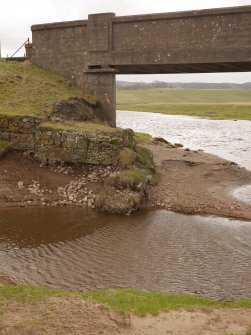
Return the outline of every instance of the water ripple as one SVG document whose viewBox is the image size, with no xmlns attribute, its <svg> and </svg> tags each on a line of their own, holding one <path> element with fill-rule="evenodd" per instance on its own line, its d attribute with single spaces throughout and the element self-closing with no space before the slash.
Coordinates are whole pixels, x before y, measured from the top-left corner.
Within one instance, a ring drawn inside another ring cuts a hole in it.
<svg viewBox="0 0 251 335">
<path fill-rule="evenodd" d="M 29 210 L 29 217 L 32 222 L 32 216 L 45 218 L 47 223 L 39 222 L 39 227 L 43 236 L 43 243 L 38 235 L 34 235 L 24 223 L 21 231 L 26 243 L 22 243 L 22 237 L 19 233 L 19 240 L 7 235 L 4 242 L 0 242 L 0 272 L 7 274 L 19 283 L 26 283 L 68 289 L 86 290 L 125 287 L 132 287 L 137 289 L 173 292 L 193 293 L 219 299 L 244 298 L 251 298 L 251 251 L 250 247 L 251 233 L 251 222 L 243 222 L 213 217 L 188 216 L 162 211 L 151 211 L 138 213 L 132 217 L 123 218 L 102 216 L 91 213 L 94 230 L 86 232 L 86 225 L 82 222 L 84 214 L 88 220 L 88 212 L 72 210 L 69 215 L 69 209 L 33 209 L 34 213 Z M 68 233 L 72 224 L 78 224 L 78 235 L 65 237 L 62 233 L 60 223 L 64 218 L 67 223 L 64 227 Z M 15 223 L 12 216 L 6 211 L 1 213 L 0 228 L 2 220 L 11 228 Z M 25 209 L 16 215 L 20 218 L 19 225 L 27 221 Z M 49 233 L 48 226 L 53 226 L 54 234 L 58 228 L 57 238 L 53 241 Z M 27 242 L 30 236 L 32 245 Z M 43 211 L 43 215 L 38 214 Z M 46 241 L 46 231 L 48 236 Z"/>
</svg>

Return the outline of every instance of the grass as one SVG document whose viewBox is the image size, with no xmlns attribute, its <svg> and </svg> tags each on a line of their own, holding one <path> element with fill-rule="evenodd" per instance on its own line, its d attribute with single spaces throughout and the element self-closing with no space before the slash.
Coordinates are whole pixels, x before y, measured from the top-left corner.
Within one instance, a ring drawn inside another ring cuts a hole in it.
<svg viewBox="0 0 251 335">
<path fill-rule="evenodd" d="M 147 89 L 143 90 L 118 90 L 117 95 L 117 109 L 126 110 L 142 111 L 174 115 L 187 115 L 199 117 L 205 117 L 213 119 L 236 119 L 251 120 L 251 90 L 203 90 L 181 89 Z"/>
<path fill-rule="evenodd" d="M 77 132 L 81 134 L 88 133 L 95 133 L 99 131 L 108 132 L 117 132 L 121 130 L 122 129 L 110 127 L 109 125 L 97 123 L 85 122 L 70 121 L 66 121 L 62 123 L 58 122 L 45 122 L 39 125 L 38 129 L 57 131 L 61 130 L 66 131 L 68 131 Z"/>
<path fill-rule="evenodd" d="M 135 132 L 135 136 L 136 140 L 139 144 L 151 144 L 153 141 L 153 137 L 149 134 L 142 132 Z"/>
<path fill-rule="evenodd" d="M 121 169 L 127 169 L 131 167 L 135 162 L 137 157 L 137 155 L 135 151 L 129 148 L 124 148 L 120 151 L 119 156 L 119 162 L 118 164 Z"/>
<path fill-rule="evenodd" d="M 131 313 L 139 315 L 154 314 L 164 311 L 183 309 L 210 308 L 251 308 L 251 300 L 243 300 L 227 302 L 228 301 L 215 301 L 207 299 L 188 295 L 174 294 L 169 294 L 157 292 L 151 292 L 139 291 L 131 289 L 126 289 L 108 290 L 84 292 L 79 291 L 75 292 L 71 292 L 46 288 L 27 286 L 22 285 L 14 286 L 0 286 L 0 302 L 2 306 L 10 299 L 23 303 L 42 302 L 51 297 L 74 297 L 78 298 L 89 299 L 105 305 L 116 311 L 124 313 Z"/>
<path fill-rule="evenodd" d="M 122 171 L 120 177 L 121 182 L 125 183 L 123 184 L 128 184 L 133 182 L 134 184 L 138 184 L 142 182 L 143 182 L 146 177 L 146 171 L 142 169 L 136 168 L 130 168 L 132 169 L 124 170 Z"/>
<path fill-rule="evenodd" d="M 121 190 L 125 190 L 127 189 L 133 191 L 137 191 L 138 189 L 138 185 L 143 183 L 144 184 L 146 183 L 146 179 L 147 173 L 144 169 L 140 169 L 134 166 L 133 165 L 130 169 L 122 170 L 119 174 L 115 176 L 111 176 L 105 180 L 105 186 L 110 187 L 112 186 L 116 189 Z M 116 192 L 115 195 L 116 197 Z"/>
<path fill-rule="evenodd" d="M 147 292 L 128 289 L 120 289 L 118 290 L 111 290 L 101 291 L 82 293 L 83 298 L 84 297 L 90 298 L 98 302 L 109 306 L 111 309 L 125 313 L 131 313 L 143 316 L 147 314 L 156 314 L 162 311 L 176 310 L 181 309 L 210 308 L 241 308 L 239 307 L 251 308 L 251 300 L 246 300 L 229 302 L 223 301 L 213 301 L 206 298 L 202 298 L 189 295 L 171 294 L 156 292 Z"/>
<path fill-rule="evenodd" d="M 42 301 L 49 297 L 68 296 L 69 296 L 70 293 L 66 291 L 59 290 L 40 287 L 31 286 L 25 285 L 3 285 L 5 286 L 0 286 L 0 300 L 1 302 L 5 301 L 9 299 L 14 299 L 19 302 L 24 302 L 22 303 L 31 302 Z"/>
<path fill-rule="evenodd" d="M 73 96 L 76 97 L 82 97 L 91 102 L 95 103 L 95 99 L 82 90 L 76 88 L 72 82 L 60 76 L 37 67 L 27 62 L 8 62 L 0 59 L 0 115 L 31 116 L 44 117 L 50 114 L 52 105 L 57 101 L 63 99 L 67 99 Z"/>
</svg>

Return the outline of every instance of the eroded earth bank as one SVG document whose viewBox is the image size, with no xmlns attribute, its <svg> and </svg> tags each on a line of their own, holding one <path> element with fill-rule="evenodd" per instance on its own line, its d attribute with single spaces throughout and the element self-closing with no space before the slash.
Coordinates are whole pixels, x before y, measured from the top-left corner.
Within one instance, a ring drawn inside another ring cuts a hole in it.
<svg viewBox="0 0 251 335">
<path fill-rule="evenodd" d="M 233 163 L 201 151 L 186 151 L 182 149 L 168 148 L 162 145 L 146 145 L 153 155 L 159 180 L 155 186 L 148 186 L 146 199 L 143 207 L 154 208 L 160 208 L 190 214 L 210 214 L 247 220 L 251 220 L 251 206 L 232 197 L 232 191 L 241 186 L 251 183 L 251 172 Z M 116 175 L 116 167 L 110 166 L 61 165 L 48 166 L 31 159 L 24 158 L 20 152 L 11 152 L 0 159 L 0 207 L 27 206 L 87 206 L 95 209 L 97 200 L 103 188 L 104 182 L 110 175 Z"/>
<path fill-rule="evenodd" d="M 141 317 L 134 315 L 124 315 L 112 311 L 105 306 L 74 297 L 53 297 L 43 302 L 34 302 L 26 303 L 16 302 L 11 300 L 4 304 L 4 313 L 3 332 L 0 334 L 16 334 L 21 335 L 34 334 L 38 335 L 51 334 L 79 335 L 83 334 L 94 335 L 100 334 L 107 335 L 164 335 L 168 334 L 179 335 L 224 335 L 236 334 L 249 335 L 250 317 L 250 311 L 247 309 L 203 309 L 191 311 L 183 310 L 161 313 L 157 316 L 149 315 L 145 317 Z"/>
<path fill-rule="evenodd" d="M 148 207 L 153 208 L 164 208 L 176 212 L 180 212 L 190 214 L 208 214 L 250 220 L 251 218 L 251 205 L 235 199 L 232 195 L 233 190 L 247 184 L 251 184 L 251 172 L 233 163 L 202 151 L 197 151 L 178 149 L 167 149 L 162 146 L 147 145 L 153 154 L 154 160 L 159 176 L 159 183 L 149 192 Z"/>
</svg>

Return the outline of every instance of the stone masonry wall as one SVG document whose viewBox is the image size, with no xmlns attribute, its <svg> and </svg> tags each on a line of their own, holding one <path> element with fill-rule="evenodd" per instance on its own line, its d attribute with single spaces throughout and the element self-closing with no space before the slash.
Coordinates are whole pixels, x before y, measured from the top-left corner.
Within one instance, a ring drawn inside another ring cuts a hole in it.
<svg viewBox="0 0 251 335">
<path fill-rule="evenodd" d="M 117 130 L 113 129 L 110 131 L 98 130 L 92 133 L 88 132 L 84 133 L 66 130 L 57 130 L 43 125 L 42 120 L 34 117 L 0 117 L 0 140 L 10 141 L 14 149 L 23 151 L 33 156 L 40 161 L 44 163 L 69 162 L 74 163 L 82 163 L 98 165 L 109 165 L 116 164 L 119 152 L 124 147 L 133 147 L 133 132 L 130 130 Z"/>
<path fill-rule="evenodd" d="M 44 25 L 42 29 L 33 29 L 32 36 L 33 34 L 32 55 L 32 63 L 41 67 L 60 74 L 74 81 L 79 85 L 83 85 L 83 74 L 87 61 L 88 42 L 87 39 L 87 21 L 75 21 L 73 22 L 68 22 L 60 24 Z"/>
</svg>

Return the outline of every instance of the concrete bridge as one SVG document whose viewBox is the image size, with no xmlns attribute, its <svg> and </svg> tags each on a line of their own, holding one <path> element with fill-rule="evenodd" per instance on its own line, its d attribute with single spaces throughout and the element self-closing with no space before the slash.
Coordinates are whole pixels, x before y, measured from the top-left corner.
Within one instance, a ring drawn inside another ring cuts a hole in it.
<svg viewBox="0 0 251 335">
<path fill-rule="evenodd" d="M 89 15 L 88 20 L 43 24 L 32 26 L 32 49 L 28 48 L 32 63 L 58 73 L 75 81 L 79 86 L 84 87 L 96 94 L 100 98 L 104 119 L 115 125 L 116 123 L 116 83 L 115 78 L 117 74 L 151 74 L 233 72 L 251 71 L 251 6 L 168 13 L 117 17 L 113 13 L 95 14 Z"/>
</svg>

